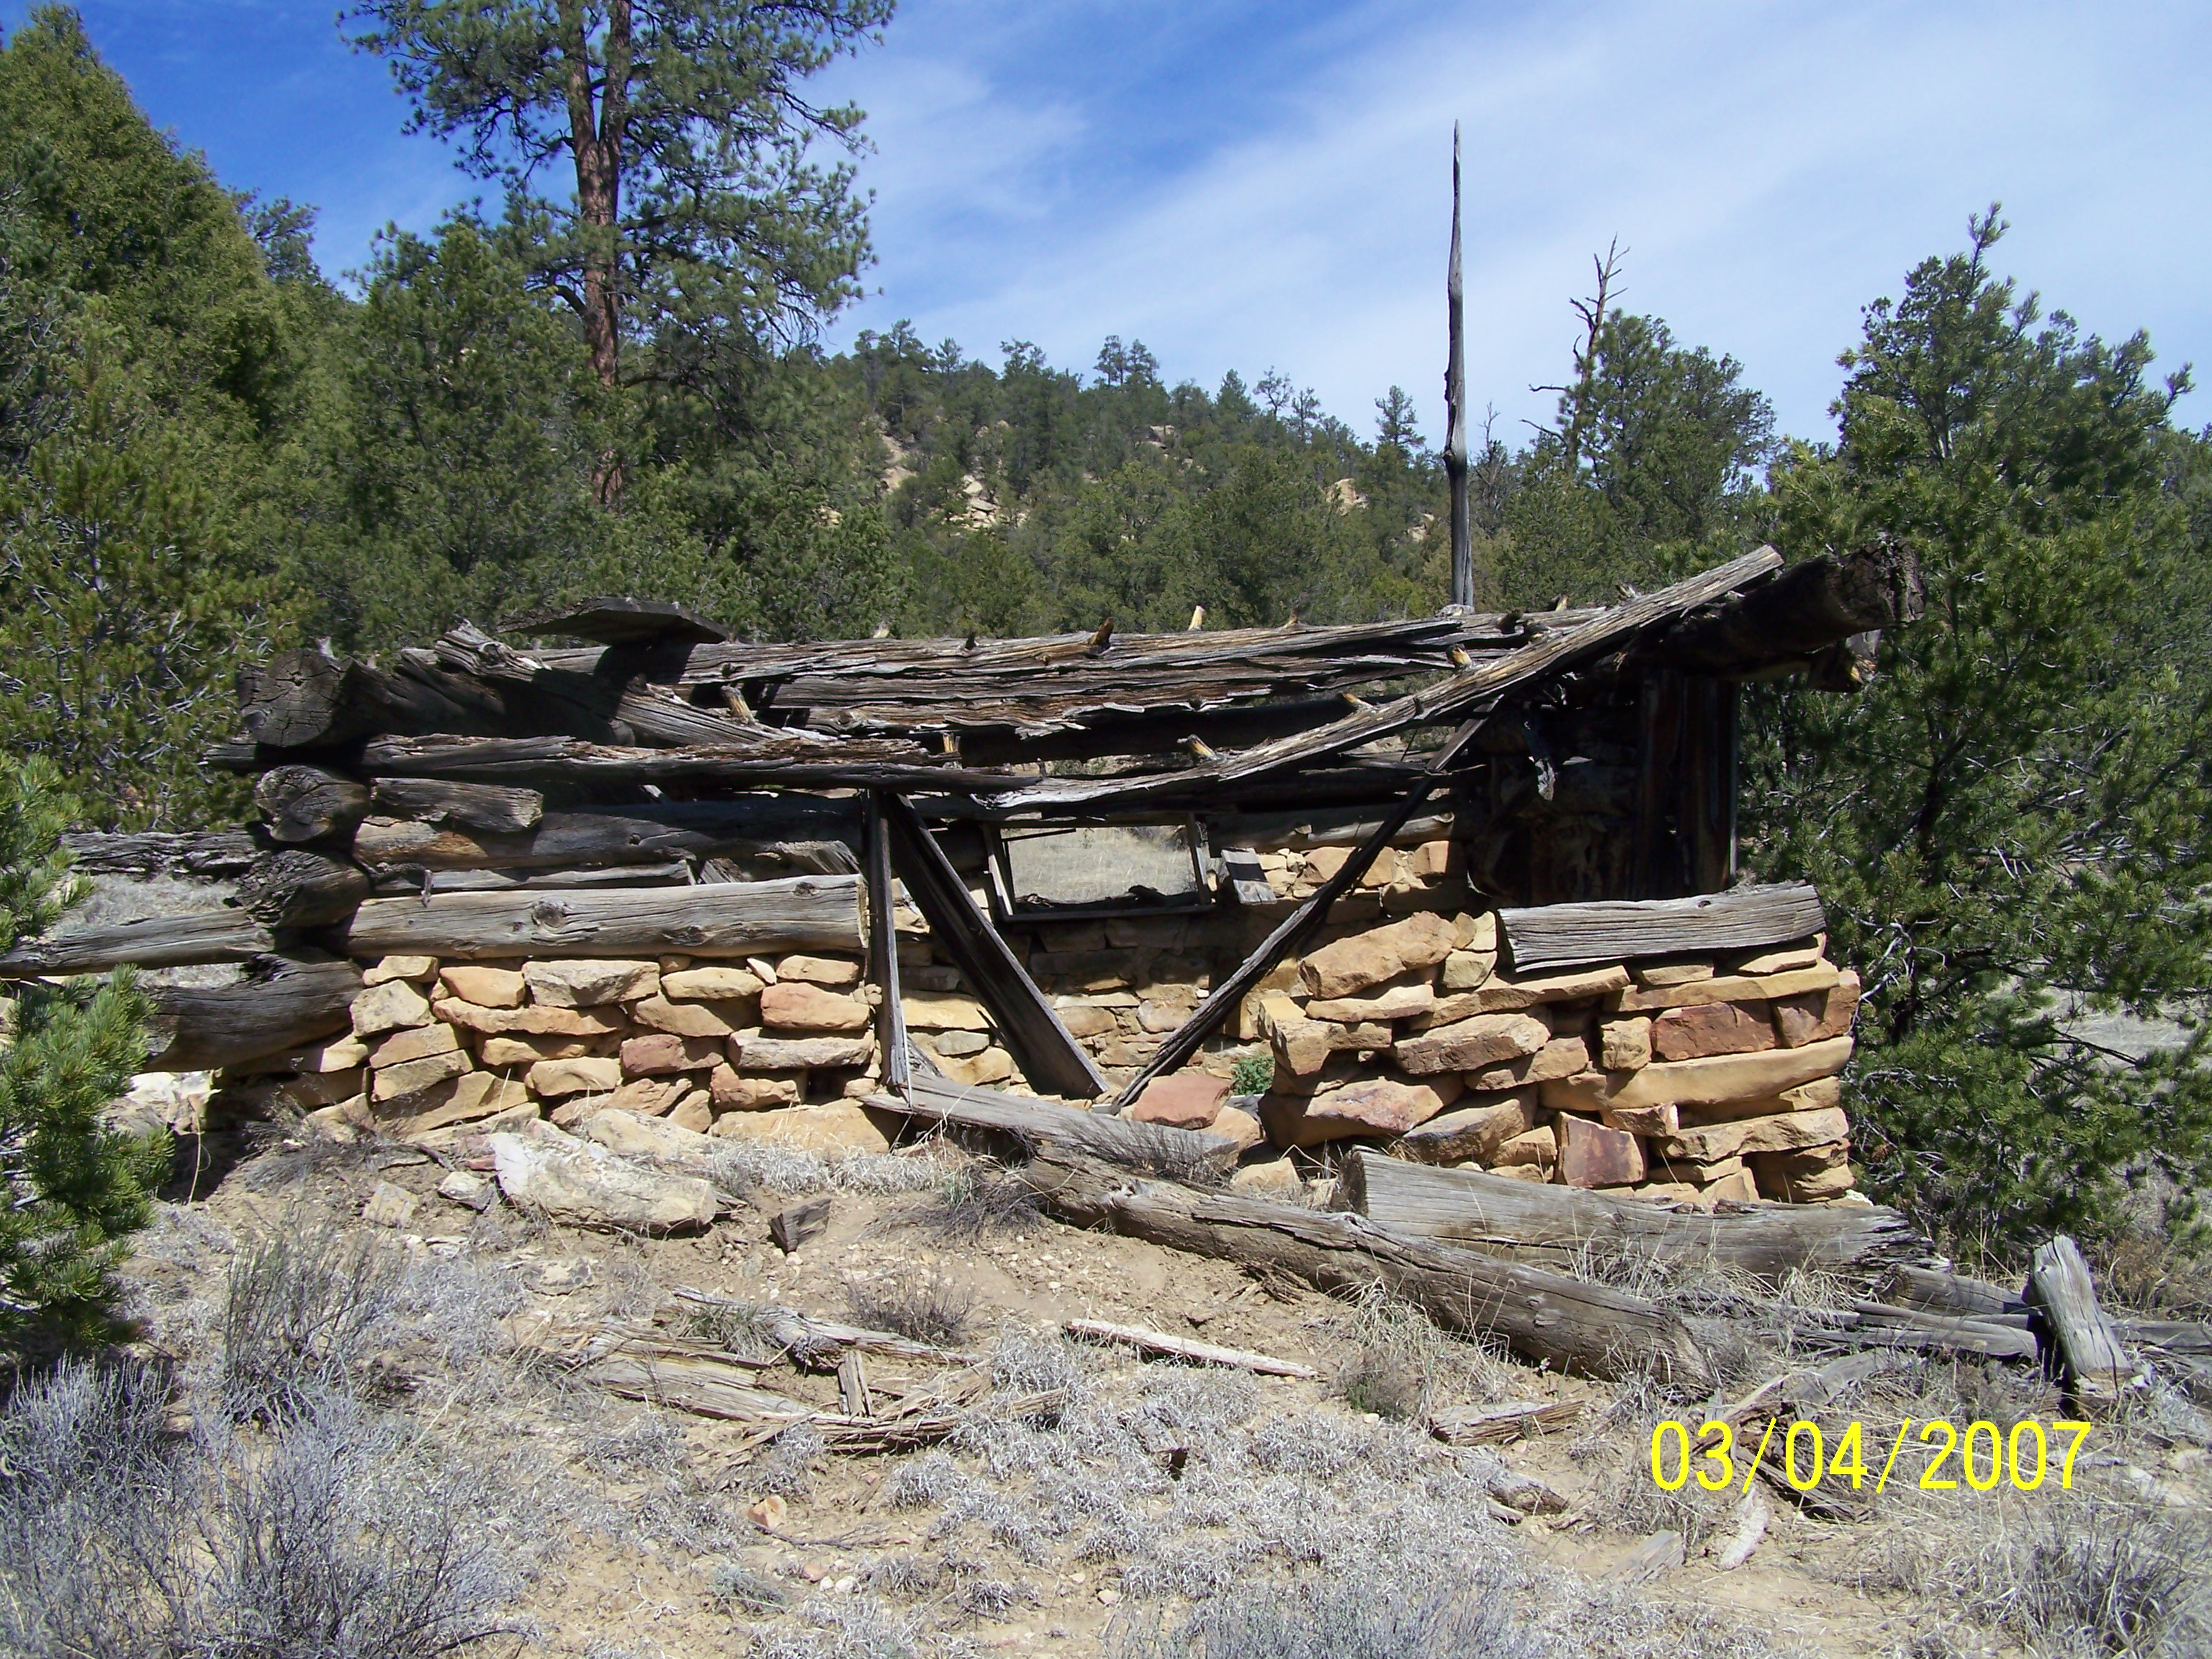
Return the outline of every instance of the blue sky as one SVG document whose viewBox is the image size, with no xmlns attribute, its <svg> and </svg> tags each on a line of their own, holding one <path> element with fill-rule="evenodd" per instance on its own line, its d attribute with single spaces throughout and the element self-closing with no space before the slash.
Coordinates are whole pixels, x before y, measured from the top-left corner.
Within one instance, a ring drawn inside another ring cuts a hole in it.
<svg viewBox="0 0 2212 1659">
<path fill-rule="evenodd" d="M 831 72 L 836 89 L 869 109 L 878 264 L 867 301 L 834 325 L 832 342 L 903 319 L 994 361 L 1002 340 L 1033 340 L 1057 363 L 1086 366 L 1108 333 L 1146 340 L 1171 380 L 1280 369 L 1363 429 L 1388 386 L 1405 385 L 1437 435 L 1451 122 L 1465 125 L 1470 389 L 1508 437 L 1551 405 L 1530 384 L 1561 378 L 1593 252 L 1617 237 L 1627 250 L 1626 304 L 1666 317 L 1683 340 L 1734 353 L 1794 434 L 1819 436 L 1864 302 L 1897 291 L 1915 259 L 1960 244 L 1967 214 L 1999 198 L 2014 227 L 1998 263 L 2102 333 L 2149 330 L 2163 368 L 2212 358 L 2212 7 L 2179 4 L 1896 3 L 1316 3 L 1312 0 L 908 0 L 883 46 Z M 318 257 L 333 272 L 360 265 L 380 226 L 429 227 L 447 205 L 479 192 L 434 141 L 401 134 L 405 110 L 380 64 L 346 51 L 328 0 L 85 0 L 88 28 L 159 124 L 207 154 L 224 182 L 318 205 Z M 2212 394 L 2184 405 L 2193 422 L 2212 419 Z"/>
</svg>

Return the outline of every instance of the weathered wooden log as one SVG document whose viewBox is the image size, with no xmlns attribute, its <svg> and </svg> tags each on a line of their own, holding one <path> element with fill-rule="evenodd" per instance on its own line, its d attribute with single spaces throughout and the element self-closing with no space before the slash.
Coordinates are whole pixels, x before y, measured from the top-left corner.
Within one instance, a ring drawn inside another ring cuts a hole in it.
<svg viewBox="0 0 2212 1659">
<path fill-rule="evenodd" d="M 992 1015 L 1017 1066 L 1031 1086 L 1043 1092 L 1089 1100 L 1107 1092 L 1108 1085 L 985 916 L 977 909 L 966 886 L 908 802 L 889 793 L 879 795 L 891 863 L 933 932 Z"/>
<path fill-rule="evenodd" d="M 2051 1328 L 2065 1376 L 2076 1397 L 2085 1403 L 2108 1403 L 2117 1399 L 2135 1373 L 2135 1365 L 2111 1319 L 2100 1309 L 2089 1267 L 2072 1238 L 2060 1234 L 2034 1252 L 2026 1299 L 2040 1312 Z"/>
<path fill-rule="evenodd" d="M 497 690 L 473 678 L 447 672 L 422 652 L 402 652 L 396 672 L 368 663 L 339 659 L 320 648 L 281 652 L 266 663 L 241 669 L 238 681 L 242 723 L 252 743 L 270 750 L 330 748 L 379 731 L 422 731 L 487 736 L 505 730 L 512 721 Z"/>
<path fill-rule="evenodd" d="M 988 1089 L 960 1085 L 917 1070 L 910 1079 L 911 1099 L 884 1094 L 871 1097 L 867 1104 L 905 1115 L 917 1121 L 1010 1138 L 1028 1152 L 1085 1157 L 1174 1178 L 1218 1179 L 1225 1175 L 1241 1148 L 1228 1138 L 1123 1119 L 1042 1100 L 1024 1099 Z"/>
<path fill-rule="evenodd" d="M 896 927 L 896 890 L 893 881 L 884 801 L 872 792 L 867 798 L 863 840 L 868 913 L 869 942 L 868 978 L 881 992 L 875 1023 L 885 1088 L 901 1097 L 910 1094 L 912 1049 L 905 1022 Z"/>
<path fill-rule="evenodd" d="M 1395 1233 L 1352 1213 L 1325 1213 L 1130 1176 L 1127 1172 L 1089 1159 L 1054 1153 L 1027 1164 L 1024 1177 L 1048 1211 L 1074 1225 L 1107 1228 L 1197 1255 L 1286 1273 L 1331 1292 L 1382 1287 L 1409 1300 L 1448 1329 L 1497 1335 L 1524 1358 L 1599 1377 L 1651 1376 L 1674 1392 L 1693 1397 L 1709 1393 L 1717 1381 L 1711 1360 L 1680 1318 L 1642 1298 L 1553 1271 Z"/>
<path fill-rule="evenodd" d="M 148 990 L 155 1012 L 149 1025 L 153 1042 L 146 1069 L 177 1071 L 219 1068 L 297 1048 L 349 1026 L 350 1003 L 362 987 L 362 973 L 349 962 L 289 963 L 270 975 L 228 986 L 202 988 L 158 987 Z"/>
<path fill-rule="evenodd" d="M 1680 620 L 1637 649 L 1636 659 L 1699 672 L 1746 674 L 1765 663 L 1809 658 L 1856 634 L 1916 620 L 1925 604 L 1917 560 L 1909 546 L 1885 537 L 1844 556 L 1822 555 L 1782 569 L 1767 580 Z"/>
<path fill-rule="evenodd" d="M 1782 944 L 1822 933 L 1826 921 L 1817 891 L 1807 884 L 1747 886 L 1697 897 L 1642 901 L 1602 901 L 1500 910 L 1502 938 L 1512 970 L 1520 975 L 1567 965 L 1680 956 L 1692 957 Z"/>
<path fill-rule="evenodd" d="M 309 842 L 342 833 L 359 823 L 369 809 L 369 792 L 361 782 L 319 767 L 297 764 L 275 767 L 256 780 L 254 801 L 264 817 L 271 840 L 286 844 Z"/>
<path fill-rule="evenodd" d="M 420 866 L 400 864 L 378 866 L 371 890 L 380 897 L 410 893 L 418 897 L 436 892 L 552 890 L 584 887 L 690 886 L 696 884 L 690 865 L 680 860 L 663 864 L 617 866 L 597 869 L 510 870 L 426 870 Z"/>
<path fill-rule="evenodd" d="M 117 834 L 70 832 L 61 838 L 75 870 L 82 873 L 141 876 L 170 876 L 204 880 L 231 879 L 244 874 L 261 852 L 251 831 L 240 830 L 207 832 Z"/>
<path fill-rule="evenodd" d="M 252 917 L 272 928 L 309 929 L 345 921 L 369 894 L 369 878 L 353 863 L 293 847 L 266 854 L 238 882 L 238 905 Z"/>
<path fill-rule="evenodd" d="M 440 638 L 433 648 L 441 665 L 497 687 L 512 716 L 508 730 L 514 735 L 567 735 L 594 742 L 679 747 L 743 740 L 751 721 L 691 703 L 672 690 L 636 680 L 629 671 L 635 660 L 622 648 L 611 651 L 592 674 L 550 667 L 463 621 Z M 395 734 L 429 735 L 434 726 L 387 726 Z"/>
<path fill-rule="evenodd" d="M 1255 1373 L 1310 1379 L 1319 1375 L 1313 1367 L 1259 1352 L 1222 1346 L 1141 1328 L 1088 1319 L 1069 1319 L 1062 1326 L 1068 1334 L 1080 1339 L 1129 1347 L 1141 1353 Z"/>
<path fill-rule="evenodd" d="M 423 819 L 369 818 L 355 832 L 354 856 L 368 866 L 409 865 L 426 869 L 568 867 L 658 862 L 678 855 L 690 859 L 781 857 L 796 844 L 845 839 L 859 828 L 859 813 L 851 802 L 800 799 L 760 801 L 647 803 L 551 812 L 520 834 L 494 834 Z"/>
<path fill-rule="evenodd" d="M 1581 1188 L 1517 1181 L 1475 1170 L 1413 1164 L 1359 1147 L 1350 1154 L 1340 1170 L 1335 1202 L 1395 1232 L 1557 1263 L 1584 1254 L 1648 1255 L 1676 1265 L 1705 1262 L 1775 1282 L 1794 1269 L 1873 1272 L 1927 1256 L 1928 1244 L 1900 1213 L 1881 1206 L 1753 1205 L 1705 1213 L 1641 1200 L 1612 1198 Z"/>
<path fill-rule="evenodd" d="M 228 908 L 196 915 L 157 916 L 125 923 L 71 928 L 20 945 L 0 958 L 0 979 L 105 972 L 125 964 L 149 968 L 243 962 L 276 949 L 272 929 L 241 910 Z"/>
<path fill-rule="evenodd" d="M 1935 1313 L 2026 1325 L 2030 1314 L 2023 1293 L 2000 1285 L 1934 1268 L 1904 1265 L 1893 1268 L 1880 1287 L 1882 1299 L 1897 1305 Z"/>
<path fill-rule="evenodd" d="M 369 793 L 369 804 L 380 817 L 498 834 L 525 833 L 538 824 L 544 815 L 544 797 L 540 791 L 433 779 L 379 778 Z"/>
<path fill-rule="evenodd" d="M 670 952 L 708 956 L 735 956 L 803 950 L 857 951 L 861 942 L 857 881 L 854 878 L 811 876 L 770 882 L 719 884 L 685 888 L 434 894 L 427 899 L 372 898 L 362 903 L 346 934 L 348 953 L 358 957 L 421 953 L 452 962 L 553 953 L 585 957 L 647 957 Z"/>
</svg>

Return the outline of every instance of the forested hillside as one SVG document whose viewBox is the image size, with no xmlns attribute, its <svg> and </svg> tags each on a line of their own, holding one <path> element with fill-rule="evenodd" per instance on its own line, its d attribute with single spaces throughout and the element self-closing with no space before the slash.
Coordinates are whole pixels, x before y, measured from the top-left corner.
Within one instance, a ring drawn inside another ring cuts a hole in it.
<svg viewBox="0 0 2212 1659">
<path fill-rule="evenodd" d="M 861 118 L 785 94 L 889 17 L 879 0 L 829 0 L 810 31 L 696 52 L 682 86 L 655 86 L 635 53 L 625 149 L 576 129 L 544 81 L 497 79 L 543 41 L 477 52 L 470 8 L 392 3 L 352 14 L 360 40 L 392 62 L 425 126 L 459 138 L 498 204 L 381 241 L 366 270 L 335 281 L 309 255 L 311 209 L 241 198 L 151 126 L 70 11 L 42 9 L 0 49 L 0 708 L 14 750 L 52 760 L 82 822 L 131 829 L 209 823 L 235 805 L 194 760 L 230 726 L 234 670 L 270 649 L 317 639 L 374 652 L 561 599 L 622 592 L 682 601 L 760 638 L 1185 627 L 1367 619 L 1433 612 L 1447 590 L 1443 471 L 1401 391 L 1335 415 L 1263 364 L 1204 388 L 1115 337 L 1087 365 L 1055 366 L 1018 341 L 983 358 L 894 325 L 828 353 L 822 325 L 855 301 L 869 255 L 865 206 L 842 154 Z M 1664 321 L 1589 302 L 1548 428 L 1483 434 L 1472 471 L 1479 599 L 1504 608 L 1606 599 L 1772 539 L 1793 559 L 1891 534 L 1911 541 L 1931 584 L 1929 619 L 1884 642 L 1880 677 L 1855 699 L 1754 690 L 1745 764 L 1747 854 L 1763 872 L 1818 880 L 1843 954 L 1869 975 L 1868 1041 L 1856 1079 L 1875 1183 L 1991 1231 L 2115 1215 L 2133 1188 L 2212 1182 L 2212 1094 L 2196 1045 L 2136 1062 L 2079 1041 L 2063 1017 L 2073 1005 L 2191 1014 L 2211 979 L 2212 805 L 2212 443 L 2179 426 L 2146 341 L 2090 337 L 1993 270 L 1994 216 L 1867 311 L 1826 441 L 1786 439 L 1732 358 L 1675 340 Z M 614 153 L 633 171 L 622 201 L 583 187 Z"/>
</svg>

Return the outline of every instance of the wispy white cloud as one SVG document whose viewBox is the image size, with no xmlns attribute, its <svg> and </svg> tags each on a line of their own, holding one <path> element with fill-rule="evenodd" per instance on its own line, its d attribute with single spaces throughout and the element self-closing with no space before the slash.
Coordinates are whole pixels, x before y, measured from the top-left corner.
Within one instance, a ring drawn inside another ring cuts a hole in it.
<svg viewBox="0 0 2212 1659">
<path fill-rule="evenodd" d="M 1629 247 L 1627 303 L 1668 317 L 1683 338 L 1735 353 L 1796 432 L 1819 433 L 1863 303 L 1896 290 L 1916 258 L 1960 246 L 1966 214 L 2000 196 L 2018 228 L 2002 261 L 2107 333 L 2148 325 L 2169 363 L 2200 349 L 2212 325 L 2203 284 L 2212 128 L 2202 119 L 2212 20 L 2187 7 L 1875 3 L 1817 8 L 1752 3 L 1418 8 L 1377 0 L 1274 21 L 1255 13 L 1207 39 L 1226 121 L 1193 112 L 1207 86 L 1169 75 L 1164 96 L 1116 70 L 1153 52 L 1158 7 L 911 0 L 883 51 L 841 72 L 875 119 L 881 289 L 843 331 L 910 314 L 927 338 L 950 334 L 976 349 L 1027 337 L 1060 362 L 1085 362 L 1104 333 L 1142 336 L 1171 373 L 1204 380 L 1276 364 L 1352 419 L 1394 381 L 1413 391 L 1433 422 L 1438 397 L 1449 125 L 1465 123 L 1471 385 L 1512 420 L 1547 412 L 1529 383 L 1559 378 L 1574 326 L 1564 301 L 1588 283 L 1589 254 L 1617 236 Z M 1056 34 L 1079 41 L 1095 64 L 1049 50 Z M 1236 53 L 1239 33 L 1253 41 L 1261 74 Z M 1186 150 L 1161 154 L 1160 134 L 1188 136 Z"/>
</svg>

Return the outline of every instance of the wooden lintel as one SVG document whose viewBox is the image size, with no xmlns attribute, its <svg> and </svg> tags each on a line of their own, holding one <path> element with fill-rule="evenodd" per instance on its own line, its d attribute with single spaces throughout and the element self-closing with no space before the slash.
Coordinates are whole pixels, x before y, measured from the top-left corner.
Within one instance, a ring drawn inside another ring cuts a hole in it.
<svg viewBox="0 0 2212 1659">
<path fill-rule="evenodd" d="M 1758 949 L 1809 937 L 1825 931 L 1826 919 L 1820 899 L 1813 886 L 1800 883 L 1749 886 L 1690 898 L 1642 901 L 1604 901 L 1500 910 L 1500 929 L 1513 972 L 1522 974 L 1570 965 Z"/>
</svg>

